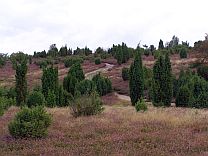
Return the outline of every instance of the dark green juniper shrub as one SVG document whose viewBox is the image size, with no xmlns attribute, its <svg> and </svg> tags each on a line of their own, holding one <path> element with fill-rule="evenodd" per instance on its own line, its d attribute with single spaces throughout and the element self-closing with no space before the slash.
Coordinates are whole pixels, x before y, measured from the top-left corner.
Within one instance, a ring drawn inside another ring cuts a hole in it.
<svg viewBox="0 0 208 156">
<path fill-rule="evenodd" d="M 13 121 L 10 122 L 8 128 L 11 135 L 16 138 L 39 138 L 46 137 L 48 133 L 47 129 L 51 124 L 52 118 L 51 120 L 51 115 L 47 114 L 46 110 L 41 106 L 36 106 L 38 107 L 30 108 L 25 107 L 19 112 L 18 112 Z"/>
</svg>

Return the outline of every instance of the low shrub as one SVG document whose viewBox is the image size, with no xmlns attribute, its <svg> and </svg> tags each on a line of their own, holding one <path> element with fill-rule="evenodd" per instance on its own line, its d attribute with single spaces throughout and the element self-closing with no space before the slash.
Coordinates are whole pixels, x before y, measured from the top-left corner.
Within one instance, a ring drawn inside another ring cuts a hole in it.
<svg viewBox="0 0 208 156">
<path fill-rule="evenodd" d="M 95 63 L 96 65 L 101 64 L 101 59 L 100 58 L 96 58 L 95 61 Z"/>
<path fill-rule="evenodd" d="M 43 106 L 45 105 L 45 99 L 44 95 L 40 92 L 36 91 L 33 91 L 29 96 L 27 101 L 27 105 L 28 107 Z"/>
<path fill-rule="evenodd" d="M 45 111 L 44 107 L 38 106 L 39 107 L 29 108 L 25 107 L 19 112 L 17 114 L 12 122 L 10 122 L 8 128 L 11 135 L 16 138 L 39 138 L 47 136 L 48 131 L 47 130 L 47 129 L 50 125 L 52 120 L 50 115 Z"/>
<path fill-rule="evenodd" d="M 95 115 L 100 113 L 102 112 L 104 108 L 103 108 L 101 99 L 100 98 L 96 92 L 93 92 L 89 95 L 84 95 L 77 98 L 73 100 L 72 104 L 71 105 L 72 114 L 74 117 L 83 116 Z"/>
<path fill-rule="evenodd" d="M 129 80 L 129 68 L 124 67 L 123 69 L 122 67 L 122 78 L 124 81 Z"/>
<path fill-rule="evenodd" d="M 137 112 L 140 111 L 147 111 L 147 106 L 144 100 L 145 99 L 142 99 L 138 101 L 135 105 L 136 110 Z"/>
</svg>

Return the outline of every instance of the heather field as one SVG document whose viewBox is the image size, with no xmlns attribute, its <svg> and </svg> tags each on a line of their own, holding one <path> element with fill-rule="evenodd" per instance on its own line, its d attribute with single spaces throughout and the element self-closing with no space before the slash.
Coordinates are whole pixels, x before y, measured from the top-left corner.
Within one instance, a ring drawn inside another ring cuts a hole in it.
<svg viewBox="0 0 208 156">
<path fill-rule="evenodd" d="M 208 114 L 207 110 L 201 110 L 185 108 L 177 108 L 173 107 L 165 108 L 156 108 L 148 104 L 148 111 L 143 113 L 141 112 L 137 113 L 134 107 L 130 106 L 127 101 L 117 101 L 117 104 L 111 106 L 105 105 L 105 110 L 100 115 L 85 117 L 73 118 L 69 108 L 57 108 L 47 109 L 47 111 L 53 115 L 53 122 L 49 129 L 48 137 L 41 139 L 15 139 L 10 136 L 7 127 L 9 122 L 20 109 L 16 107 L 11 107 L 0 119 L 0 155 L 4 156 L 7 155 L 143 155 L 141 156 L 154 155 L 158 156 L 161 155 L 207 155 L 208 153 Z"/>
</svg>

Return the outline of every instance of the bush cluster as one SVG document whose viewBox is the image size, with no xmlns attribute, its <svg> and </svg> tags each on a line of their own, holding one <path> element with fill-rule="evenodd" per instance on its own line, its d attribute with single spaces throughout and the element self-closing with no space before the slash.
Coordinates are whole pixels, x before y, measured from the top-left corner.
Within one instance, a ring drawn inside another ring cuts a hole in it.
<svg viewBox="0 0 208 156">
<path fill-rule="evenodd" d="M 89 95 L 84 95 L 77 98 L 73 100 L 71 105 L 72 115 L 76 117 L 81 116 L 85 116 L 94 115 L 98 114 L 102 112 L 104 108 L 102 106 L 102 102 L 100 98 L 97 94 L 96 92 L 93 92 Z"/>
<path fill-rule="evenodd" d="M 68 58 L 64 60 L 64 64 L 66 68 L 70 67 L 74 64 L 79 63 L 77 64 L 81 64 L 85 61 L 80 57 L 72 57 Z"/>
<path fill-rule="evenodd" d="M 97 91 L 100 96 L 106 95 L 106 94 L 111 92 L 112 90 L 112 84 L 109 78 L 106 78 L 101 75 L 102 74 L 99 74 L 95 75 L 92 79 L 93 82 L 95 83 Z"/>
</svg>

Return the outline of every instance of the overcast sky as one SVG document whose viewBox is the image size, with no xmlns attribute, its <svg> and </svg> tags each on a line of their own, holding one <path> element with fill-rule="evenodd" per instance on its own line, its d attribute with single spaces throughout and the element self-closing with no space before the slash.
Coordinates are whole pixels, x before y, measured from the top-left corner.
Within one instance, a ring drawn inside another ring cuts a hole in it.
<svg viewBox="0 0 208 156">
<path fill-rule="evenodd" d="M 173 35 L 179 37 L 180 41 L 188 41 L 193 45 L 194 41 L 203 40 L 206 32 L 208 32 L 208 0 L 121 0 L 0 0 L 0 52 L 9 53 L 20 51 L 31 54 L 35 51 L 47 50 L 51 44 L 56 43 L 58 48 L 61 46 L 66 44 L 74 49 L 78 46 L 81 48 L 87 46 L 93 50 L 100 46 L 108 49 L 113 44 L 124 42 L 129 46 L 136 47 L 138 43 L 150 45 L 151 44 L 158 46 L 159 39 L 161 39 L 165 42 L 170 41 Z"/>
</svg>

